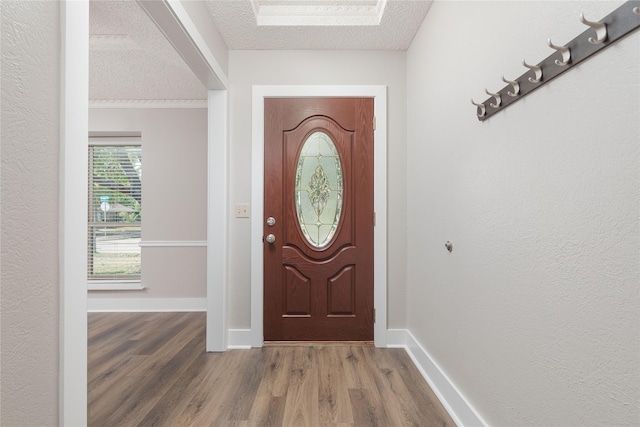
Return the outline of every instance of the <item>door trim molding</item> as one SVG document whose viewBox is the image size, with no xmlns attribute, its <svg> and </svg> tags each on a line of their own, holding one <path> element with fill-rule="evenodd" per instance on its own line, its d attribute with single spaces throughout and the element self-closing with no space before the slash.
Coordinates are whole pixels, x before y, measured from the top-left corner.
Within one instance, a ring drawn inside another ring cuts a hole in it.
<svg viewBox="0 0 640 427">
<path fill-rule="evenodd" d="M 229 95 L 227 90 L 208 90 L 208 155 L 207 237 L 207 307 L 206 330 L 206 351 L 211 352 L 225 351 L 228 346 L 228 230 L 229 187 L 228 183 L 229 149 L 228 127 L 229 121 L 228 108 L 229 104 L 228 99 Z"/>
<path fill-rule="evenodd" d="M 376 347 L 386 347 L 387 343 L 387 159 L 387 87 L 383 85 L 344 86 L 338 85 L 317 86 L 255 85 L 252 89 L 252 176 L 251 199 L 251 321 L 250 346 L 255 347 L 263 347 L 263 256 L 262 229 L 264 186 L 264 97 L 374 97 L 374 115 L 376 119 L 376 128 L 374 132 L 374 209 L 376 213 L 376 225 L 374 229 L 374 306 L 376 310 L 376 322 L 374 326 L 374 339 Z"/>
<path fill-rule="evenodd" d="M 89 1 L 61 1 L 60 6 L 61 49 L 60 54 L 60 99 L 59 230 L 59 367 L 58 424 L 62 426 L 76 426 L 85 425 L 87 421 L 87 295 L 86 276 L 87 256 L 86 251 L 87 227 L 88 121 L 89 57 Z"/>
</svg>

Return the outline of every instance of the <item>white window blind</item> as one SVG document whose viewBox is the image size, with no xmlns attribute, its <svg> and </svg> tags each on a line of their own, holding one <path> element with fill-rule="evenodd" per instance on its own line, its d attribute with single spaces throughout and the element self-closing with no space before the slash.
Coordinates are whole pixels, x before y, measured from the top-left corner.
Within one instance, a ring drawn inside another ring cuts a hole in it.
<svg viewBox="0 0 640 427">
<path fill-rule="evenodd" d="M 142 153 L 139 137 L 95 137 L 89 139 L 88 249 L 88 280 L 97 281 L 139 280 L 141 271 L 141 252 L 140 248 L 141 230 L 142 182 Z"/>
</svg>

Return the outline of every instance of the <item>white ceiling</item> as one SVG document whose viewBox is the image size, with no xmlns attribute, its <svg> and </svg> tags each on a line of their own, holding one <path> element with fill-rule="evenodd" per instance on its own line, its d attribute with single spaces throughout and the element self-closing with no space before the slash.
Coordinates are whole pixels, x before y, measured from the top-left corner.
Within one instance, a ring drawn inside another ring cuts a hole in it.
<svg viewBox="0 0 640 427">
<path fill-rule="evenodd" d="M 227 45 L 231 50 L 254 49 L 324 49 L 407 50 L 431 5 L 431 0 L 205 0 L 211 15 Z M 90 101 L 111 100 L 204 100 L 207 96 L 204 87 L 135 0 L 90 0 Z"/>
</svg>

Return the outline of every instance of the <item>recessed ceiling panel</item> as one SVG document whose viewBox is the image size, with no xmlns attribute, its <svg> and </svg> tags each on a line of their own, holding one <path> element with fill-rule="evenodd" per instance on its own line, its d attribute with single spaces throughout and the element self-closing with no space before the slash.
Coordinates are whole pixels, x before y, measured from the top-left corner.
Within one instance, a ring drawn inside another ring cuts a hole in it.
<svg viewBox="0 0 640 427">
<path fill-rule="evenodd" d="M 387 0 L 344 0 L 340 1 L 330 0 L 307 0 L 303 1 L 279 0 L 251 0 L 257 26 L 346 26 L 379 25 L 383 16 Z"/>
<path fill-rule="evenodd" d="M 235 50 L 271 49 L 376 50 L 406 50 L 420 27 L 432 3 L 432 0 L 341 0 L 206 0 L 213 19 L 228 47 Z"/>
</svg>

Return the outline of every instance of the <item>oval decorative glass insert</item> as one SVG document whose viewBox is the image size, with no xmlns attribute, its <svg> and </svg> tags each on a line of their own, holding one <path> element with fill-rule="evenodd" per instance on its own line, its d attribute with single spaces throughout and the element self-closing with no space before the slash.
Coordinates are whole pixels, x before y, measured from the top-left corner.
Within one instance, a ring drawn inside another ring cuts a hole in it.
<svg viewBox="0 0 640 427">
<path fill-rule="evenodd" d="M 295 183 L 295 200 L 297 215 L 301 231 L 311 245 L 317 248 L 322 248 L 328 245 L 332 239 L 339 225 L 343 201 L 343 175 L 340 159 L 335 145 L 329 136 L 321 131 L 316 131 L 309 136 L 304 143 L 297 164 Z"/>
</svg>

